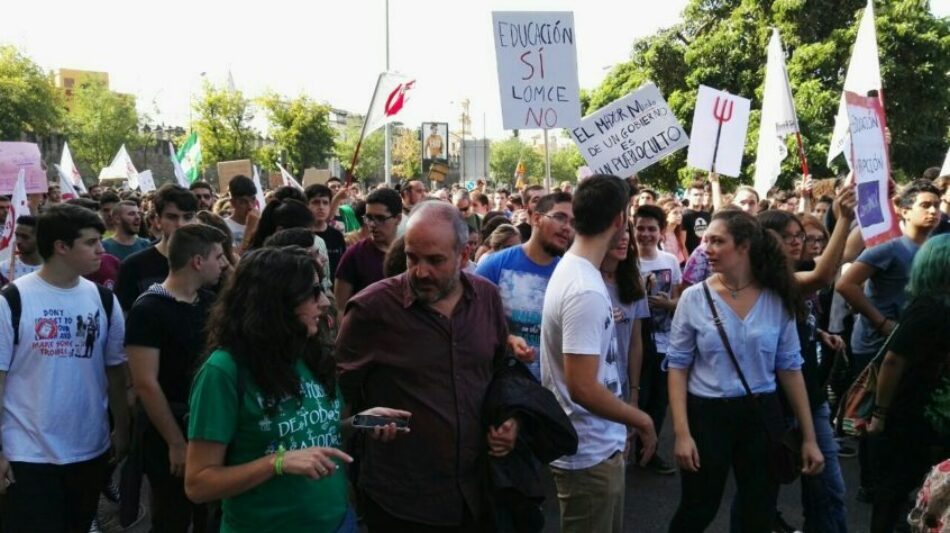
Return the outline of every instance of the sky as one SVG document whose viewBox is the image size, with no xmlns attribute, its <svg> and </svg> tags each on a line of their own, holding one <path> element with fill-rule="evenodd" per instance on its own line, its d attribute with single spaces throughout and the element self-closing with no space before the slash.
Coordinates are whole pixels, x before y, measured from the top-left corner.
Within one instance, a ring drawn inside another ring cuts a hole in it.
<svg viewBox="0 0 950 533">
<path fill-rule="evenodd" d="M 115 0 L 87 0 L 80 2 L 35 0 L 5 3 L 4 20 L 35 22 L 3 25 L 0 42 L 15 45 L 45 69 L 71 68 L 109 72 L 112 90 L 136 95 L 139 110 L 152 116 L 154 124 L 188 126 L 190 98 L 199 93 L 203 79 L 223 86 L 230 72 L 237 88 L 252 98 L 271 90 L 290 97 L 304 94 L 335 107 L 362 114 L 366 112 L 377 76 L 386 67 L 385 0 L 310 1 L 270 0 L 263 2 L 204 0 L 168 0 L 158 3 Z M 425 121 L 449 122 L 452 130 L 457 132 L 462 100 L 468 99 L 474 135 L 495 138 L 509 136 L 503 129 L 491 21 L 491 11 L 574 11 L 579 87 L 596 88 L 612 66 L 629 58 L 632 41 L 677 23 L 688 0 L 665 0 L 661 2 L 590 0 L 389 0 L 390 27 L 390 69 L 416 78 L 417 84 L 403 121 L 409 127 Z M 932 0 L 931 7 L 937 15 L 950 16 L 950 0 Z"/>
</svg>

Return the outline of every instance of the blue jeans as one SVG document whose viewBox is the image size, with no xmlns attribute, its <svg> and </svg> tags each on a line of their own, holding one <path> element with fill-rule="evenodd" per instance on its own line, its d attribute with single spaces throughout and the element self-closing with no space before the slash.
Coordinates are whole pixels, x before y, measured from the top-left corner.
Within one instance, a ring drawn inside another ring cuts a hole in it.
<svg viewBox="0 0 950 533">
<path fill-rule="evenodd" d="M 818 532 L 823 533 L 842 533 L 847 531 L 847 514 L 845 504 L 845 486 L 838 458 L 838 445 L 835 439 L 830 421 L 830 408 L 826 401 L 811 411 L 818 446 L 825 460 L 824 470 L 818 476 L 802 476 L 800 480 L 802 491 L 802 504 L 805 522 L 802 529 L 806 533 Z M 737 533 L 737 505 L 734 499 L 731 511 L 731 533 Z M 773 505 L 777 502 L 779 486 L 774 486 Z M 796 419 L 790 418 L 789 425 L 797 424 Z"/>
</svg>

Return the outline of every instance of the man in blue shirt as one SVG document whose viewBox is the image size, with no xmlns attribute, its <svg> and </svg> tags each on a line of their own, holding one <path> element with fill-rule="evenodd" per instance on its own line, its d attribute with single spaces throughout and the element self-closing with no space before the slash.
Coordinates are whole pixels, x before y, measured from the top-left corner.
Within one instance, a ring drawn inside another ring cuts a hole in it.
<svg viewBox="0 0 950 533">
<path fill-rule="evenodd" d="M 544 294 L 549 280 L 559 259 L 571 244 L 574 236 L 574 219 L 570 193 L 553 193 L 540 198 L 529 220 L 532 227 L 531 236 L 527 242 L 489 255 L 477 267 L 476 274 L 487 278 L 499 287 L 511 336 L 520 337 L 534 351 L 534 360 L 528 366 L 534 376 L 540 380 L 540 336 Z"/>
</svg>

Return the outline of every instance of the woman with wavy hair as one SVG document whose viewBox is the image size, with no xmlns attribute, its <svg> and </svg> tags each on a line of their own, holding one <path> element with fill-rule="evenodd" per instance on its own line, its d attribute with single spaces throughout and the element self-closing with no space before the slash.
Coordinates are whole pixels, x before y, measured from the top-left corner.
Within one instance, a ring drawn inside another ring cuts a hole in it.
<svg viewBox="0 0 950 533">
<path fill-rule="evenodd" d="M 930 238 L 915 256 L 911 271 L 908 290 L 910 298 L 901 316 L 900 325 L 894 333 L 879 372 L 875 405 L 869 430 L 872 435 L 879 435 L 871 449 L 872 461 L 879 469 L 878 482 L 875 486 L 871 526 L 871 532 L 890 532 L 896 526 L 908 494 L 918 486 L 931 466 L 950 455 L 950 335 L 938 333 L 950 329 L 950 235 L 945 234 Z"/>
<path fill-rule="evenodd" d="M 716 515 L 729 471 L 734 471 L 738 488 L 736 517 L 740 531 L 769 531 L 774 513 L 774 481 L 769 470 L 769 441 L 782 431 L 780 408 L 776 390 L 781 386 L 803 431 L 802 457 L 804 474 L 820 473 L 824 461 L 817 444 L 801 370 L 802 361 L 795 320 L 801 307 L 789 265 L 776 237 L 761 226 L 753 216 L 735 209 L 716 213 L 704 235 L 712 277 L 683 291 L 672 323 L 667 354 L 669 400 L 674 426 L 676 460 L 681 470 L 681 501 L 669 529 L 673 532 L 703 531 Z M 726 342 L 734 354 L 739 370 L 730 357 Z M 717 322 L 724 328 L 721 336 Z"/>
<path fill-rule="evenodd" d="M 666 199 L 660 201 L 658 205 L 662 208 L 666 215 L 667 219 L 666 227 L 663 233 L 661 249 L 674 255 L 681 266 L 687 261 L 686 232 L 683 226 L 683 209 L 681 204 L 675 199 Z"/>
<path fill-rule="evenodd" d="M 356 531 L 356 525 L 348 505 L 346 477 L 340 466 L 353 460 L 339 449 L 342 443 L 343 407 L 331 354 L 323 352 L 318 337 L 318 321 L 326 304 L 312 255 L 298 247 L 253 250 L 243 258 L 212 309 L 208 324 L 209 354 L 195 376 L 190 399 L 189 440 L 186 462 L 185 486 L 188 497 L 197 503 L 222 499 L 222 531 Z M 364 414 L 409 417 L 407 412 L 375 407 Z M 374 437 L 386 440 L 395 437 L 395 426 L 374 429 Z"/>
</svg>

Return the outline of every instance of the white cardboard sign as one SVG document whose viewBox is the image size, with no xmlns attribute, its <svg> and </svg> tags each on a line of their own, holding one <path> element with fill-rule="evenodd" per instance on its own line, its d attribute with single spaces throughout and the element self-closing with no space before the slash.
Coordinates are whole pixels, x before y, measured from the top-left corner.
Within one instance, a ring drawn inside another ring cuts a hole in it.
<svg viewBox="0 0 950 533">
<path fill-rule="evenodd" d="M 571 135 L 588 165 L 596 173 L 610 174 L 625 177 L 637 173 L 689 144 L 689 138 L 656 86 L 651 81 L 636 90 L 585 117 L 579 126 L 570 130 Z"/>
<path fill-rule="evenodd" d="M 138 178 L 139 190 L 143 193 L 145 193 L 156 190 L 156 187 L 154 182 L 153 175 L 151 170 L 145 170 L 138 173 Z"/>
<path fill-rule="evenodd" d="M 688 151 L 687 162 L 689 166 L 732 177 L 738 177 L 741 171 L 741 166 L 747 131 L 751 104 L 750 100 L 727 92 L 700 85 L 697 98 L 690 137 L 692 140 Z"/>
<path fill-rule="evenodd" d="M 492 13 L 494 38 L 504 129 L 535 129 L 572 128 L 580 123 L 580 106 L 573 12 L 496 12 Z"/>
</svg>

